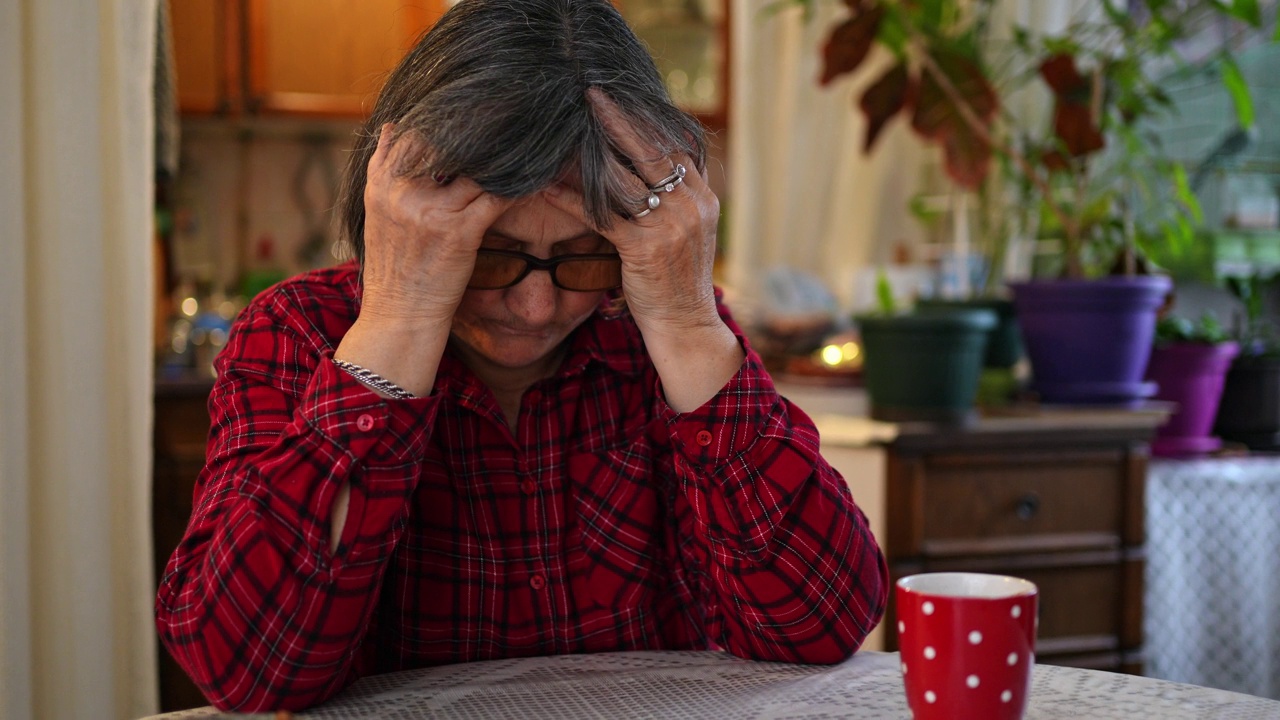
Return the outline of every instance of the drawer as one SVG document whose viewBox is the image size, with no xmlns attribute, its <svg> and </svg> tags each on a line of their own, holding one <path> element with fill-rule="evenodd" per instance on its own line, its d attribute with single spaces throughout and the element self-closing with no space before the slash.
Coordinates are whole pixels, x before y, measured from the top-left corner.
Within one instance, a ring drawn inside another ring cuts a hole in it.
<svg viewBox="0 0 1280 720">
<path fill-rule="evenodd" d="M 1125 467 L 1118 455 L 1098 454 L 1063 462 L 1041 455 L 992 459 L 958 456 L 930 458 L 916 466 L 921 474 L 914 502 L 919 503 L 919 552 L 927 557 L 1111 548 L 1122 545 Z"/>
</svg>

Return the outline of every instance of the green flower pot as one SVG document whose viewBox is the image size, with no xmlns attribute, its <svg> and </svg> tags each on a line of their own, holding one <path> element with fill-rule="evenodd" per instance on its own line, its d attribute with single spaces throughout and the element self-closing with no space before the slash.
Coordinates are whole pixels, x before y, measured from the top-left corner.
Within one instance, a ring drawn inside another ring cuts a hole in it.
<svg viewBox="0 0 1280 720">
<path fill-rule="evenodd" d="M 989 332 L 996 325 L 996 313 L 992 310 L 973 308 L 934 308 L 912 314 L 892 316 L 861 315 L 855 318 L 860 328 L 864 351 L 863 374 L 873 418 L 893 422 L 926 421 L 961 425 L 971 419 Z"/>
<path fill-rule="evenodd" d="M 1013 367 L 1022 357 L 1024 352 L 1022 344 L 1014 306 L 1012 300 L 1000 298 L 979 297 L 962 300 L 923 299 L 916 302 L 917 311 L 927 311 L 938 308 L 953 309 L 986 309 L 994 311 L 996 315 L 996 324 L 990 331 L 984 358 L 984 367 L 1006 369 Z"/>
</svg>

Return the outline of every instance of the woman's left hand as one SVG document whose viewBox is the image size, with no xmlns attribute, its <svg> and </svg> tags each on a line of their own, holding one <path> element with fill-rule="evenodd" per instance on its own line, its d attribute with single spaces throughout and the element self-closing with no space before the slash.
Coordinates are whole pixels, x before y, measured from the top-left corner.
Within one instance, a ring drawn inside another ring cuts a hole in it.
<svg viewBox="0 0 1280 720">
<path fill-rule="evenodd" d="M 720 203 L 701 175 L 692 158 L 680 154 L 667 156 L 645 143 L 614 103 L 594 88 L 587 92 L 596 112 L 615 143 L 628 156 L 640 177 L 630 173 L 638 198 L 651 194 L 659 198 L 659 205 L 647 214 L 620 219 L 608 228 L 595 228 L 617 248 L 622 262 L 623 289 L 629 310 L 642 334 L 661 377 L 668 401 L 677 411 L 693 410 L 714 395 L 740 367 L 744 356 L 739 343 L 717 312 L 712 281 Z M 545 194 L 550 203 L 592 225 L 583 208 L 581 193 L 559 184 Z M 678 164 L 684 167 L 684 179 L 670 191 L 653 189 L 659 182 L 673 175 Z M 640 215 L 646 207 L 642 204 L 634 212 Z"/>
</svg>

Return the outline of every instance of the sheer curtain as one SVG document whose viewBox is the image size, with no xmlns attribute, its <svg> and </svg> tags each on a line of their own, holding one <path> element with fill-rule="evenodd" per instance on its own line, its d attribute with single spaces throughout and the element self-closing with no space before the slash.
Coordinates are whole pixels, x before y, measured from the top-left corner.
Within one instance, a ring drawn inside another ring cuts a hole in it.
<svg viewBox="0 0 1280 720">
<path fill-rule="evenodd" d="M 150 524 L 151 367 L 152 105 L 151 92 L 156 0 L 8 0 L 0 5 L 0 225 L 0 576 L 0 715 L 10 720 L 30 718 L 133 718 L 156 711 Z"/>
<path fill-rule="evenodd" d="M 730 113 L 728 239 L 726 256 L 729 284 L 748 297 L 769 268 L 784 265 L 817 275 L 846 307 L 851 302 L 856 274 L 863 268 L 889 260 L 889 250 L 896 241 L 916 239 L 921 231 L 906 211 L 908 200 L 918 187 L 918 175 L 927 152 L 900 120 L 889 124 L 870 156 L 862 152 L 865 123 L 855 101 L 860 91 L 875 75 L 864 70 L 824 88 L 818 86 L 821 47 L 835 20 L 848 12 L 842 3 L 819 2 L 809 21 L 796 6 L 773 14 L 762 12 L 770 0 L 747 0 L 734 6 L 731 31 L 734 56 Z M 879 67 L 887 58 L 875 57 L 871 62 Z"/>
</svg>

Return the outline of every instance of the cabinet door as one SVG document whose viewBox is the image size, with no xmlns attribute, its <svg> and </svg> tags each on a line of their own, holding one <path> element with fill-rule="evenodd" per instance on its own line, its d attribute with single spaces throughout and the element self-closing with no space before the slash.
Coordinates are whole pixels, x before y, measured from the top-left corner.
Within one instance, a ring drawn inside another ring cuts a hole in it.
<svg viewBox="0 0 1280 720">
<path fill-rule="evenodd" d="M 361 118 L 368 114 L 386 77 L 421 34 L 444 13 L 446 0 L 362 0 L 358 3 L 347 0 L 242 0 L 245 4 L 247 110 L 254 112 Z"/>
<path fill-rule="evenodd" d="M 237 43 L 231 23 L 235 14 L 232 4 L 227 0 L 168 0 L 179 108 L 182 113 L 197 114 L 223 113 L 232 109 L 235 101 L 232 91 Z"/>
</svg>

